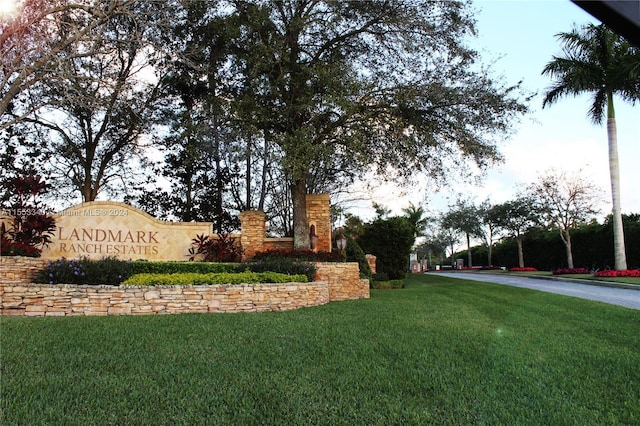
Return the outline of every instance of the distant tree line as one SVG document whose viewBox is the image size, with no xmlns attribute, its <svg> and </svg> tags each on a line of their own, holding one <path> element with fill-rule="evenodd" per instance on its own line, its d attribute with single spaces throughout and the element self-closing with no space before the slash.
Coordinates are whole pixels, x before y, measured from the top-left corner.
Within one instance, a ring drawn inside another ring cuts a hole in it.
<svg viewBox="0 0 640 426">
<path fill-rule="evenodd" d="M 595 222 L 581 225 L 572 230 L 574 266 L 592 269 L 614 269 L 615 263 L 613 241 L 613 225 L 610 215 L 603 224 Z M 523 238 L 523 244 L 526 255 L 526 265 L 542 270 L 553 270 L 559 268 L 567 267 L 564 245 L 558 235 L 558 231 L 545 228 L 535 228 L 528 231 Z M 623 222 L 629 269 L 640 268 L 640 214 L 623 215 Z M 493 264 L 509 268 L 518 266 L 518 254 L 516 240 L 512 238 L 506 238 L 493 246 Z M 474 265 L 486 265 L 487 253 L 486 247 L 476 246 L 471 249 Z M 455 258 L 466 258 L 468 252 L 462 251 L 455 254 Z"/>
</svg>

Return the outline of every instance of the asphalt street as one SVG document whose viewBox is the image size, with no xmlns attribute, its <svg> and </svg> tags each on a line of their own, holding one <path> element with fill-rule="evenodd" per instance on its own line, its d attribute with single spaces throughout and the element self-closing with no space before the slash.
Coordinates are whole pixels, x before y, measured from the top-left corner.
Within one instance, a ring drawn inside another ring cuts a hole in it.
<svg viewBox="0 0 640 426">
<path fill-rule="evenodd" d="M 605 286 L 596 284 L 583 284 L 570 279 L 565 279 L 557 277 L 541 278 L 519 276 L 491 274 L 486 273 L 462 272 L 449 271 L 447 272 L 430 272 L 430 274 L 440 275 L 455 278 L 480 281 L 526 288 L 598 301 L 622 306 L 634 309 L 640 309 L 640 288 L 636 289 L 621 288 Z"/>
</svg>

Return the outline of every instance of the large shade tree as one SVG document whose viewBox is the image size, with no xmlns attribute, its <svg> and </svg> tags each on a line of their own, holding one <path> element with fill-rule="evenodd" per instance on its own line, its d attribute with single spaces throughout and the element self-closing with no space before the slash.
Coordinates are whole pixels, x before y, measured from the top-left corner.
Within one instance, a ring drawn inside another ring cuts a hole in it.
<svg viewBox="0 0 640 426">
<path fill-rule="evenodd" d="M 153 73 L 152 64 L 158 61 L 157 37 L 166 21 L 153 4 L 147 2 L 83 0 L 71 7 L 67 2 L 55 2 L 52 10 L 37 1 L 26 2 L 22 14 L 33 21 L 33 29 L 19 19 L 3 43 L 11 59 L 3 69 L 2 95 L 8 106 L 3 112 L 2 121 L 10 124 L 9 133 L 26 132 L 30 137 L 21 139 L 27 143 L 31 155 L 38 154 L 42 169 L 50 172 L 56 180 L 55 189 L 60 198 L 71 198 L 72 193 L 81 195 L 83 201 L 93 201 L 101 192 L 128 193 L 143 179 L 139 164 L 145 165 L 144 151 L 159 93 L 160 82 Z M 25 38 L 17 40 L 22 32 Z"/>
<path fill-rule="evenodd" d="M 0 129 L 6 128 L 47 104 L 44 99 L 23 95 L 28 91 L 35 90 L 53 76 L 60 78 L 65 71 L 59 66 L 67 61 L 93 56 L 99 45 L 92 43 L 101 37 L 101 32 L 97 30 L 116 16 L 126 14 L 135 0 L 92 1 L 88 0 L 78 0 L 71 2 L 64 0 L 30 0 L 16 3 L 16 9 L 11 16 L 0 16 L 0 56 L 2 63 L 0 67 Z M 84 49 L 70 51 L 70 47 L 84 40 Z"/>
<path fill-rule="evenodd" d="M 624 271 L 627 267 L 621 210 L 619 164 L 614 103 L 614 94 L 619 95 L 622 99 L 634 102 L 640 98 L 640 54 L 638 49 L 603 25 L 590 24 L 570 32 L 557 34 L 563 46 L 563 55 L 554 57 L 544 68 L 543 73 L 554 79 L 554 83 L 547 92 L 543 102 L 543 107 L 554 103 L 564 96 L 588 93 L 593 96 L 588 114 L 594 123 L 601 124 L 606 115 L 609 155 L 614 241 L 615 269 Z"/>
<path fill-rule="evenodd" d="M 241 19 L 242 34 L 253 34 L 252 40 L 258 44 L 244 50 L 243 64 L 253 83 L 250 87 L 255 109 L 248 123 L 268 133 L 283 154 L 281 164 L 289 179 L 294 215 L 294 248 L 309 248 L 305 198 L 312 165 L 344 165 L 333 171 L 335 175 L 370 171 L 372 167 L 381 173 L 391 172 L 402 178 L 423 172 L 435 178 L 445 179 L 451 169 L 463 170 L 467 160 L 483 167 L 499 157 L 493 136 L 508 129 L 515 115 L 526 110 L 513 90 L 493 80 L 476 66 L 476 53 L 463 45 L 464 37 L 474 33 L 473 20 L 465 2 L 453 1 L 444 2 L 387 0 L 338 2 L 334 1 L 301 0 L 297 1 L 232 2 Z M 331 158 L 340 158 L 346 161 L 325 161 Z"/>
</svg>

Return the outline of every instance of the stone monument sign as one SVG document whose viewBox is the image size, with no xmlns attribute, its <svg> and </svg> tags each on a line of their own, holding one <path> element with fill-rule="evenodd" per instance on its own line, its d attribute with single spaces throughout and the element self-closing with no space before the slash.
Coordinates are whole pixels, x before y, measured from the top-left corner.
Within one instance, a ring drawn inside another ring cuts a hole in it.
<svg viewBox="0 0 640 426">
<path fill-rule="evenodd" d="M 55 259 L 63 257 L 70 258 L 82 257 L 97 258 L 112 256 L 122 259 L 164 261 L 184 261 L 188 259 L 192 239 L 201 234 L 208 235 L 212 234 L 212 224 L 208 222 L 168 222 L 159 220 L 140 210 L 123 203 L 115 202 L 93 201 L 71 207 L 56 214 L 56 229 L 50 245 L 43 250 L 41 257 Z"/>
</svg>

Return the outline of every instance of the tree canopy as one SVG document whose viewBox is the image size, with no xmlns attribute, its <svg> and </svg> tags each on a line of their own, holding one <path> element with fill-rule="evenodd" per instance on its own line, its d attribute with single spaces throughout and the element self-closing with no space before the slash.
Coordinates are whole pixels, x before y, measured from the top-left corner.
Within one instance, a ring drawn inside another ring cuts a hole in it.
<svg viewBox="0 0 640 426">
<path fill-rule="evenodd" d="M 85 17 L 75 17 L 74 25 L 65 27 L 74 37 L 68 41 L 55 31 L 45 31 L 37 38 L 21 44 L 17 34 L 15 55 L 36 51 L 71 52 L 47 55 L 40 67 L 29 70 L 39 76 L 33 83 L 15 86 L 10 81 L 3 86 L 3 97 L 13 103 L 12 109 L 3 112 L 3 123 L 28 126 L 33 137 L 50 149 L 51 129 L 63 140 L 76 139 L 83 124 L 88 129 L 100 129 L 100 124 L 78 116 L 97 115 L 109 129 L 104 140 L 117 150 L 96 149 L 97 158 L 144 158 L 145 150 L 136 150 L 141 140 L 154 141 L 180 173 L 167 172 L 167 179 L 182 182 L 174 188 L 180 193 L 203 179 L 208 182 L 217 215 L 223 206 L 222 197 L 237 210 L 269 205 L 286 222 L 292 210 L 295 248 L 309 247 L 305 194 L 339 188 L 373 170 L 380 176 L 407 180 L 419 173 L 443 184 L 456 172 L 464 173 L 469 163 L 482 168 L 500 159 L 496 141 L 527 108 L 517 87 L 505 85 L 480 65 L 478 54 L 464 44 L 475 32 L 471 6 L 461 1 L 378 0 L 341 2 L 327 0 L 202 2 L 198 1 L 169 1 L 164 3 L 137 1 L 106 2 L 83 0 L 79 2 Z M 112 69 L 99 61 L 103 51 L 79 48 L 116 37 L 120 41 L 111 47 L 116 62 L 137 58 L 131 65 L 138 66 L 144 59 L 159 78 L 156 91 L 142 93 L 143 82 L 130 77 L 119 81 L 127 96 L 113 98 L 114 115 L 102 104 L 86 104 L 96 94 L 110 98 L 89 81 L 105 86 L 97 72 Z M 57 106 L 76 122 L 48 123 L 40 112 L 42 105 Z M 63 175 L 89 200 L 110 184 L 74 183 L 76 172 Z M 99 174 L 99 166 L 83 164 L 85 156 L 67 155 L 74 167 Z M 54 28 L 62 28 L 70 15 L 49 13 Z M 192 158 L 193 152 L 205 159 L 205 165 L 196 171 Z M 149 114 L 172 111 L 153 126 Z M 136 56 L 129 56 L 126 46 L 146 49 Z M 126 188 L 132 187 L 132 177 L 118 173 Z M 35 93 L 41 101 L 33 105 L 15 99 L 31 99 Z M 78 96 L 59 98 L 70 86 Z M 118 30 L 133 22 L 131 34 Z M 195 203 L 170 208 L 196 209 Z M 154 102 L 156 94 L 164 106 L 161 110 Z M 115 13 L 103 18 L 103 14 L 117 6 Z M 78 71 L 90 79 L 78 81 Z M 67 143 L 70 153 L 79 146 Z M 19 65 L 12 81 L 20 78 Z"/>
</svg>

